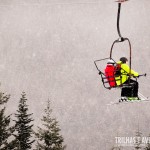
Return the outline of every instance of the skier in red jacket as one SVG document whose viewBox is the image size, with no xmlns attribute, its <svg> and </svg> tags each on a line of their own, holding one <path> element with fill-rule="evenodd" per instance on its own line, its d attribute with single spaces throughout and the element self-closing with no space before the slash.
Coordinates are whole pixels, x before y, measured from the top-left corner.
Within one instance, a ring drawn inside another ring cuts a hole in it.
<svg viewBox="0 0 150 150">
<path fill-rule="evenodd" d="M 116 86 L 115 75 L 114 77 L 115 67 L 115 63 L 111 58 L 109 61 L 108 59 L 107 65 L 105 69 L 105 75 L 109 83 L 110 87 L 115 87 Z"/>
</svg>

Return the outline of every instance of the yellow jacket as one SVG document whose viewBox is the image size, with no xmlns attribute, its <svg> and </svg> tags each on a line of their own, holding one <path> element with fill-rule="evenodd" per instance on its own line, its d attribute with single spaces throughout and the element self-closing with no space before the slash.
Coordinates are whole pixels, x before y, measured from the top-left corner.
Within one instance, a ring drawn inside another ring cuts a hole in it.
<svg viewBox="0 0 150 150">
<path fill-rule="evenodd" d="M 128 80 L 129 76 L 129 75 L 137 77 L 139 74 L 133 70 L 131 69 L 130 71 L 130 68 L 127 64 L 123 63 L 120 61 L 118 62 L 117 63 L 117 64 L 121 64 L 121 75 L 116 77 L 115 76 L 116 83 L 117 85 L 121 85 L 122 84 L 126 81 Z"/>
</svg>

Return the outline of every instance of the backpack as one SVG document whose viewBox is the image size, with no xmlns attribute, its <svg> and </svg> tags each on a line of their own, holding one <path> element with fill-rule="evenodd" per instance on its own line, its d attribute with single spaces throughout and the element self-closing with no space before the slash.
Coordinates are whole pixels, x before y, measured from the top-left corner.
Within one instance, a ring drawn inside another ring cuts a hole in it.
<svg viewBox="0 0 150 150">
<path fill-rule="evenodd" d="M 121 75 L 121 64 L 116 64 L 115 69 L 115 74 L 114 72 L 115 77 L 117 77 Z"/>
<path fill-rule="evenodd" d="M 116 82 L 115 77 L 122 75 L 121 74 L 121 70 L 120 72 L 121 68 L 121 64 L 117 64 L 113 65 L 111 64 L 107 64 L 106 68 L 105 69 L 105 75 L 110 86 L 111 87 L 115 87 L 116 86 Z"/>
</svg>

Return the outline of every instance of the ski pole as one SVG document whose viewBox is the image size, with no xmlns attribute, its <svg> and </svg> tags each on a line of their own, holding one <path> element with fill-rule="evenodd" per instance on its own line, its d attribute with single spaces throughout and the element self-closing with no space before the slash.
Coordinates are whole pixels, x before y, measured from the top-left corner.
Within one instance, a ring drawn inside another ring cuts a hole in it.
<svg viewBox="0 0 150 150">
<path fill-rule="evenodd" d="M 145 78 L 147 74 L 145 73 L 146 74 L 142 74 L 137 77 L 145 76 Z"/>
</svg>

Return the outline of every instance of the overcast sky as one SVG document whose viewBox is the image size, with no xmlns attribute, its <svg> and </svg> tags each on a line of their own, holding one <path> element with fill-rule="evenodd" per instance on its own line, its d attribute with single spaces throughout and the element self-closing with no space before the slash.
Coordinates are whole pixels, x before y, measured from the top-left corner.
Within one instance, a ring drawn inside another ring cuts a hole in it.
<svg viewBox="0 0 150 150">
<path fill-rule="evenodd" d="M 67 150 L 107 150 L 111 148 L 115 142 L 115 136 L 135 136 L 139 123 L 139 127 L 144 136 L 148 136 L 150 132 L 150 115 L 149 111 L 150 103 L 139 103 L 111 106 L 106 106 L 112 101 L 118 101 L 120 94 L 120 90 L 106 90 L 102 85 L 100 77 L 95 67 L 93 62 L 97 59 L 109 57 L 110 45 L 118 38 L 116 26 L 117 9 L 118 5 L 112 0 L 27 0 L 0 0 L 0 73 L 1 91 L 11 94 L 11 98 L 8 104 L 7 113 L 14 113 L 17 108 L 18 102 L 22 91 L 26 92 L 30 108 L 30 112 L 34 112 L 35 125 L 38 125 L 48 98 L 52 101 L 53 114 L 59 122 L 67 146 Z M 122 5 L 120 25 L 122 36 L 130 38 L 132 46 L 132 68 L 140 73 L 147 73 L 148 77 L 139 79 L 140 90 L 145 96 L 149 96 L 150 80 L 149 74 L 150 72 L 150 31 L 149 27 L 150 23 L 150 2 L 147 0 L 130 0 Z M 114 59 L 117 59 L 122 56 L 129 56 L 129 50 L 128 45 L 121 43 L 113 52 Z"/>
</svg>

